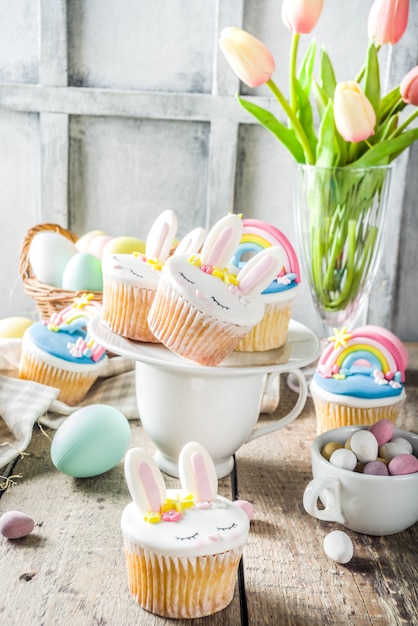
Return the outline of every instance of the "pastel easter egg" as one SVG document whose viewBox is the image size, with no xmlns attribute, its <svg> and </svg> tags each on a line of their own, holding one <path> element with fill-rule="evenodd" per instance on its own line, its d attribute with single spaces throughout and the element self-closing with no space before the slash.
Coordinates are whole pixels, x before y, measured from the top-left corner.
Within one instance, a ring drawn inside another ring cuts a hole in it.
<svg viewBox="0 0 418 626">
<path fill-rule="evenodd" d="M 391 439 L 391 443 L 395 443 L 404 447 L 404 452 L 410 454 L 414 453 L 413 452 L 413 447 L 411 443 L 408 439 L 401 437 L 395 437 Z"/>
<path fill-rule="evenodd" d="M 394 457 L 393 457 L 389 464 L 388 468 L 391 475 L 403 475 L 412 474 L 418 472 L 418 458 L 412 454 L 402 453 Z"/>
<path fill-rule="evenodd" d="M 387 466 L 384 462 L 377 460 L 373 461 L 370 461 L 366 463 L 363 469 L 364 474 L 374 475 L 387 476 L 389 475 L 389 471 Z"/>
<path fill-rule="evenodd" d="M 337 563 L 344 564 L 348 563 L 352 559 L 354 551 L 352 540 L 344 531 L 336 530 L 327 534 L 324 539 L 323 544 L 324 550 L 326 555 Z"/>
<path fill-rule="evenodd" d="M 351 436 L 350 445 L 352 451 L 360 462 L 366 462 L 376 460 L 378 452 L 378 444 L 374 434 L 367 430 L 358 430 Z"/>
<path fill-rule="evenodd" d="M 17 339 L 22 338 L 24 333 L 27 328 L 33 324 L 33 320 L 23 317 L 11 317 L 0 320 L 0 338 L 15 338 Z"/>
<path fill-rule="evenodd" d="M 57 430 L 51 445 L 51 459 L 56 468 L 65 474 L 75 477 L 82 478 L 94 476 L 102 474 L 116 466 L 120 461 L 129 447 L 131 435 L 129 422 L 121 412 L 109 405 L 93 404 L 77 410 L 69 416 Z"/>
<path fill-rule="evenodd" d="M 407 452 L 404 445 L 402 443 L 390 441 L 379 448 L 379 456 L 389 462 L 396 456 Z"/>
<path fill-rule="evenodd" d="M 339 467 L 345 469 L 352 471 L 356 468 L 357 463 L 357 459 L 354 453 L 350 450 L 344 448 L 340 448 L 335 450 L 331 455 L 329 461 L 330 463 Z"/>
<path fill-rule="evenodd" d="M 89 246 L 93 239 L 99 236 L 105 236 L 106 234 L 104 231 L 96 229 L 88 232 L 81 236 L 75 243 L 76 246 L 79 252 L 88 252 Z"/>
<path fill-rule="evenodd" d="M 369 427 L 369 432 L 373 433 L 378 443 L 379 447 L 391 440 L 394 432 L 395 425 L 390 419 L 384 419 L 377 422 Z"/>
<path fill-rule="evenodd" d="M 70 260 L 78 251 L 74 243 L 64 236 L 57 232 L 51 231 L 44 231 L 36 234 L 33 238 L 29 247 L 28 255 L 28 259 L 34 274 L 40 282 L 57 287 L 61 287 L 63 274 L 67 265 Z"/>
<path fill-rule="evenodd" d="M 0 516 L 0 534 L 9 539 L 16 539 L 24 537 L 31 533 L 35 525 L 34 520 L 26 514 L 19 511 L 9 511 Z"/>
<path fill-rule="evenodd" d="M 117 253 L 122 254 L 130 254 L 134 252 L 138 252 L 144 255 L 146 245 L 145 241 L 133 237 L 123 236 L 119 236 L 121 237 L 116 237 L 106 244 L 103 250 L 103 255 L 108 254 L 113 254 Z"/>
<path fill-rule="evenodd" d="M 62 279 L 62 288 L 66 290 L 75 291 L 85 290 L 88 291 L 103 291 L 103 280 L 101 262 L 97 257 L 91 254 L 79 252 L 72 257 L 65 268 Z"/>
<path fill-rule="evenodd" d="M 113 238 L 107 235 L 101 235 L 92 239 L 88 246 L 87 252 L 94 255 L 101 260 L 102 258 L 104 248 Z"/>
</svg>

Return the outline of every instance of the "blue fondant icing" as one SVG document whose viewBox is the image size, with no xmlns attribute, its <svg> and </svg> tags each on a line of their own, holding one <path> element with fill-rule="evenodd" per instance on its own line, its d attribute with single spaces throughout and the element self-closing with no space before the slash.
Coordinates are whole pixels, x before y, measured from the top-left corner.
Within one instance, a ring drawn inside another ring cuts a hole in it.
<svg viewBox="0 0 418 626">
<path fill-rule="evenodd" d="M 387 398 L 399 396 L 402 392 L 403 386 L 396 388 L 389 384 L 378 384 L 373 377 L 370 369 L 366 368 L 357 372 L 351 370 L 351 374 L 345 378 L 340 379 L 330 378 L 326 378 L 318 373 L 314 373 L 314 380 L 321 388 L 330 393 L 346 396 L 368 399 Z"/>
<path fill-rule="evenodd" d="M 68 348 L 68 344 L 74 344 L 80 336 L 84 340 L 87 333 L 81 328 L 76 331 L 73 328 L 71 333 L 62 330 L 56 331 L 49 330 L 47 326 L 42 322 L 38 322 L 31 325 L 27 330 L 28 335 L 32 342 L 40 349 L 54 356 L 73 363 L 83 365 L 91 365 L 95 363 L 92 359 L 84 356 L 80 357 L 73 356 Z M 104 352 L 99 361 L 106 357 Z"/>
</svg>

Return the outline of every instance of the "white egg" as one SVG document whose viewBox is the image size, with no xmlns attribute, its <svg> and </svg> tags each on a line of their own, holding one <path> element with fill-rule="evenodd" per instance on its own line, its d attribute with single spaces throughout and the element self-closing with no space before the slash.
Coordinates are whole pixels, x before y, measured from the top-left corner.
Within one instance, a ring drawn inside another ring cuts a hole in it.
<svg viewBox="0 0 418 626">
<path fill-rule="evenodd" d="M 326 555 L 337 563 L 344 564 L 348 563 L 352 559 L 354 551 L 353 544 L 350 537 L 343 531 L 338 530 L 330 532 L 324 539 L 323 546 Z"/>
<path fill-rule="evenodd" d="M 44 231 L 36 234 L 33 238 L 29 247 L 28 259 L 34 274 L 40 282 L 57 287 L 61 287 L 64 270 L 69 261 L 78 251 L 73 242 L 59 233 L 52 231 Z"/>
<path fill-rule="evenodd" d="M 330 463 L 344 469 L 350 470 L 350 471 L 354 470 L 357 464 L 357 457 L 352 451 L 345 448 L 341 448 L 334 451 L 331 456 L 329 460 Z"/>
<path fill-rule="evenodd" d="M 351 450 L 352 450 L 360 462 L 367 462 L 376 460 L 378 453 L 378 445 L 377 440 L 373 433 L 367 430 L 358 430 L 351 436 L 350 443 Z"/>
</svg>

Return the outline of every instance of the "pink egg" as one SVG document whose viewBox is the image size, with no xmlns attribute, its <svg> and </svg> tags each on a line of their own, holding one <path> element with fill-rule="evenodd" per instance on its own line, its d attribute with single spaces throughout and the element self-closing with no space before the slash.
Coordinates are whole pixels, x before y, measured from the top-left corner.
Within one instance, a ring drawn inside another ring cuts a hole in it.
<svg viewBox="0 0 418 626">
<path fill-rule="evenodd" d="M 375 437 L 378 443 L 379 447 L 386 443 L 390 441 L 393 435 L 395 426 L 391 420 L 387 419 L 383 419 L 370 426 L 369 430 Z"/>
<path fill-rule="evenodd" d="M 99 235 L 91 240 L 88 246 L 88 253 L 92 254 L 101 260 L 103 254 L 103 250 L 107 243 L 113 239 L 113 237 L 106 235 Z"/>
<path fill-rule="evenodd" d="M 29 516 L 19 511 L 10 511 L 3 514 L 0 518 L 0 534 L 9 539 L 16 539 L 24 537 L 31 533 L 35 525 L 34 520 Z"/>
<path fill-rule="evenodd" d="M 399 475 L 412 474 L 418 472 L 418 458 L 411 454 L 400 454 L 394 457 L 393 457 L 389 464 L 388 468 L 391 475 Z"/>
<path fill-rule="evenodd" d="M 363 471 L 364 474 L 375 475 L 386 476 L 390 475 L 387 466 L 382 461 L 374 460 L 376 461 L 371 461 L 365 464 Z"/>
</svg>

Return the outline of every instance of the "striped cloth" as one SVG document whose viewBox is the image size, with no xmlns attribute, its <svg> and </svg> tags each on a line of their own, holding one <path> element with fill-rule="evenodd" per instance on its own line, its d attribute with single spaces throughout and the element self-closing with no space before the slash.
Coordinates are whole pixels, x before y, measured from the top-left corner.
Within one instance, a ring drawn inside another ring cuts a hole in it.
<svg viewBox="0 0 418 626">
<path fill-rule="evenodd" d="M 21 350 L 21 339 L 0 339 L 0 468 L 4 467 L 22 453 L 28 446 L 31 440 L 34 423 L 38 421 L 42 426 L 57 429 L 68 415 L 80 408 L 92 404 L 105 404 L 113 406 L 122 412 L 127 419 L 139 419 L 136 401 L 135 386 L 134 361 L 126 358 L 117 356 L 109 358 L 107 366 L 99 378 L 94 384 L 85 398 L 78 406 L 71 407 L 57 400 L 59 390 L 32 381 L 20 380 L 18 372 Z"/>
</svg>

